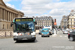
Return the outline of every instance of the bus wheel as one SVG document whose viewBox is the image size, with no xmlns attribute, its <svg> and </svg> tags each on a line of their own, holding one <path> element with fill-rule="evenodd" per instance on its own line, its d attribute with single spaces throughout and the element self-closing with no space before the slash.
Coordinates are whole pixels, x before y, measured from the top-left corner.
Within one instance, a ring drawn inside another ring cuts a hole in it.
<svg viewBox="0 0 75 50">
<path fill-rule="evenodd" d="M 18 40 L 16 40 L 16 42 L 21 42 Z"/>
<path fill-rule="evenodd" d="M 31 40 L 33 42 L 37 39 L 35 38 Z"/>
<path fill-rule="evenodd" d="M 35 42 L 35 40 L 30 40 L 33 42 Z"/>
</svg>

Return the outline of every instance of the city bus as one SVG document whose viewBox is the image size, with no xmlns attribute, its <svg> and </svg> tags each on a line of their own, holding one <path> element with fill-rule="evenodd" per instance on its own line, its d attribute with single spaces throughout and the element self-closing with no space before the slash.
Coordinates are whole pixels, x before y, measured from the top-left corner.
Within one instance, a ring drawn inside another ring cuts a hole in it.
<svg viewBox="0 0 75 50">
<path fill-rule="evenodd" d="M 35 26 L 37 23 L 36 21 L 35 23 L 35 19 L 31 18 L 17 18 L 13 19 L 13 22 L 11 24 L 11 28 L 13 24 L 13 39 L 17 42 L 21 40 L 28 40 L 35 41 L 36 39 Z"/>
</svg>

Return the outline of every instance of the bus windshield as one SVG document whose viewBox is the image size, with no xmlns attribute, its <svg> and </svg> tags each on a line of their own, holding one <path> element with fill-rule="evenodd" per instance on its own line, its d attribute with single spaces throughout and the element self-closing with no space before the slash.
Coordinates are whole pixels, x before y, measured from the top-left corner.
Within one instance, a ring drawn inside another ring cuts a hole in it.
<svg viewBox="0 0 75 50">
<path fill-rule="evenodd" d="M 32 22 L 16 22 L 14 31 L 21 31 L 19 32 L 23 31 L 25 32 L 28 31 L 34 31 L 34 23 Z"/>
</svg>

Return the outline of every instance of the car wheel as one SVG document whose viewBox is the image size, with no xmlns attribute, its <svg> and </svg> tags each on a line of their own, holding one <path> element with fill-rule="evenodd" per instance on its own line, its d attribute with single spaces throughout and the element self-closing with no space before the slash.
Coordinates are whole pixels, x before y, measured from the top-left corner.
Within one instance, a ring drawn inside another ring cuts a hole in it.
<svg viewBox="0 0 75 50">
<path fill-rule="evenodd" d="M 42 34 L 40 33 L 39 33 L 40 35 Z"/>
<path fill-rule="evenodd" d="M 20 40 L 16 40 L 16 42 L 20 42 Z"/>
<path fill-rule="evenodd" d="M 48 36 L 49 38 L 49 35 Z"/>
<path fill-rule="evenodd" d="M 51 33 L 48 35 L 53 35 Z"/>
<path fill-rule="evenodd" d="M 33 42 L 35 42 L 36 38 L 34 38 L 30 40 Z"/>
<path fill-rule="evenodd" d="M 42 35 L 41 37 L 43 37 Z"/>
<path fill-rule="evenodd" d="M 70 41 L 74 41 L 73 37 L 70 37 L 69 39 Z"/>
</svg>

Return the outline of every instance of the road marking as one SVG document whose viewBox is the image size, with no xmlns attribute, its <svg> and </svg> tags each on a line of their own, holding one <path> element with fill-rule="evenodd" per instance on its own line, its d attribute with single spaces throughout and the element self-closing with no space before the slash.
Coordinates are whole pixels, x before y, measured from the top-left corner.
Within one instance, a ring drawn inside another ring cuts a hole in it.
<svg viewBox="0 0 75 50">
<path fill-rule="evenodd" d="M 50 37 L 56 37 L 57 35 L 58 34 L 54 34 Z"/>
<path fill-rule="evenodd" d="M 40 37 L 41 37 L 41 35 L 37 36 Z"/>
<path fill-rule="evenodd" d="M 63 36 L 66 37 L 68 36 Z"/>
<path fill-rule="evenodd" d="M 63 35 L 52 34 L 54 35 L 50 35 L 50 37 L 59 37 L 64 38 L 62 37 L 67 37 L 67 35 L 63 36 Z M 41 37 L 41 35 L 36 36 L 39 37 Z"/>
<path fill-rule="evenodd" d="M 58 36 L 61 37 L 62 37 L 62 35 Z"/>
</svg>

